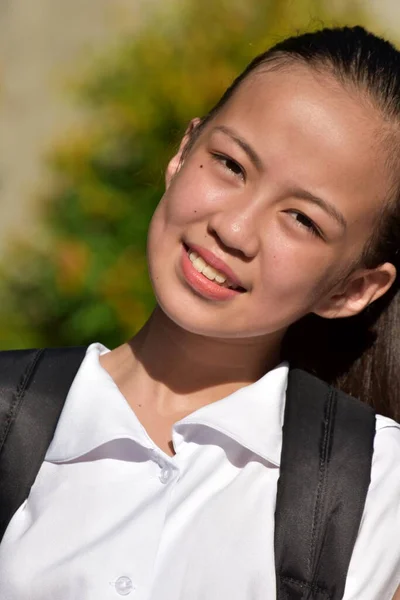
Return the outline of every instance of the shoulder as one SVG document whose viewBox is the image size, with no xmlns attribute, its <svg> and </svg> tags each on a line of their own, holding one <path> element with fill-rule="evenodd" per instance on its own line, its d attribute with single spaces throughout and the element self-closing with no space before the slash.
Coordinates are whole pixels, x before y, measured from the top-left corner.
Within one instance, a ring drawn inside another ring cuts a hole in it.
<svg viewBox="0 0 400 600">
<path fill-rule="evenodd" d="M 380 432 L 386 431 L 386 433 L 391 432 L 395 437 L 400 435 L 400 423 L 398 423 L 392 419 L 388 417 L 378 414 L 376 417 L 376 429 L 377 433 Z"/>
<path fill-rule="evenodd" d="M 43 387 L 43 383 L 50 381 L 56 383 L 72 379 L 82 362 L 87 350 L 87 347 L 68 347 L 64 348 L 50 348 L 19 350 L 4 350 L 0 352 L 0 401 L 13 405 L 15 389 L 18 396 L 22 396 L 34 378 L 37 388 L 47 393 L 48 384 Z"/>
<path fill-rule="evenodd" d="M 360 528 L 350 565 L 346 587 L 345 600 L 388 598 L 392 598 L 400 582 L 400 548 L 398 540 L 400 539 L 400 425 L 389 418 L 377 414 L 376 423 L 376 431 L 370 483 Z"/>
<path fill-rule="evenodd" d="M 400 425 L 391 419 L 377 414 L 376 421 L 376 432 L 374 446 L 374 452 L 372 466 L 370 492 L 376 486 L 386 485 L 391 487 L 392 492 L 390 495 L 396 495 L 397 503 L 400 509 Z"/>
<path fill-rule="evenodd" d="M 43 350 L 33 349 L 28 350 L 6 350 L 0 351 L 0 386 L 6 389 L 10 386 L 16 385 L 24 375 L 25 373 L 29 373 L 30 368 L 35 364 Z"/>
</svg>

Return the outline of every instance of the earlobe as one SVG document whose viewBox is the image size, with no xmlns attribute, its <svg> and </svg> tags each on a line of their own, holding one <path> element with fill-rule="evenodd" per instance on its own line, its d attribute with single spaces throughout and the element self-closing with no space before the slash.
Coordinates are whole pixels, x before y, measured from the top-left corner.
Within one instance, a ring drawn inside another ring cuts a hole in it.
<svg viewBox="0 0 400 600">
<path fill-rule="evenodd" d="M 193 135 L 195 130 L 200 124 L 202 120 L 198 117 L 191 120 L 187 128 L 184 136 L 181 141 L 178 151 L 171 159 L 168 164 L 165 176 L 166 186 L 167 190 L 173 178 L 179 171 L 184 161 L 184 156 L 185 150 Z"/>
<path fill-rule="evenodd" d="M 360 313 L 370 304 L 382 296 L 390 289 L 396 278 L 396 269 L 392 263 L 385 263 L 374 269 L 366 269 L 356 272 L 345 282 L 340 291 L 335 291 L 321 302 L 313 312 L 318 315 L 325 318 L 342 318 L 354 316 Z"/>
</svg>

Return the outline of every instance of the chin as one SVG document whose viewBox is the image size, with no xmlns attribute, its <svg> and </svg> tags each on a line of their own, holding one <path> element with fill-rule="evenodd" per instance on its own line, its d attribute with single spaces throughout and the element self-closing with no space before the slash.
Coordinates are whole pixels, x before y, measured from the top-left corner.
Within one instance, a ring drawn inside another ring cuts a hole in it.
<svg viewBox="0 0 400 600">
<path fill-rule="evenodd" d="M 158 306 L 164 315 L 179 328 L 191 334 L 209 338 L 234 339 L 241 339 L 250 338 L 260 335 L 259 326 L 254 322 L 254 331 L 251 325 L 251 318 L 245 318 L 242 311 L 242 318 L 227 306 L 216 304 L 196 296 L 191 290 L 179 289 L 171 289 L 166 290 L 158 279 L 158 285 L 153 285 Z"/>
<path fill-rule="evenodd" d="M 153 285 L 158 306 L 167 318 L 180 328 L 193 334 L 208 337 L 236 337 L 239 333 L 232 330 L 232 320 L 225 326 L 225 319 L 221 318 L 221 311 L 211 304 L 189 292 L 178 290 L 171 290 L 167 291 L 159 289 L 163 286 Z"/>
</svg>

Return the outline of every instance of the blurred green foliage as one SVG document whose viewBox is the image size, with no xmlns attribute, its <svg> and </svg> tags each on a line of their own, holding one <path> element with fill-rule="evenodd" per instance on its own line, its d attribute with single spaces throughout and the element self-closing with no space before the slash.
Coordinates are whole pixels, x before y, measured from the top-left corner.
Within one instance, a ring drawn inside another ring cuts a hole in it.
<svg viewBox="0 0 400 600">
<path fill-rule="evenodd" d="M 55 181 L 47 197 L 41 200 L 43 207 L 43 239 L 18 244 L 9 252 L 0 268 L 0 348 L 85 344 L 97 340 L 113 347 L 134 333 L 146 319 L 154 303 L 146 269 L 145 252 L 146 229 L 152 213 L 163 192 L 163 171 L 191 117 L 205 115 L 232 80 L 256 54 L 287 35 L 328 25 L 366 23 L 357 9 L 358 2 L 348 1 L 343 9 L 335 13 L 322 0 L 202 0 L 182 0 L 178 2 L 158 3 L 155 13 L 132 39 L 125 40 L 114 54 L 101 57 L 80 82 L 78 97 L 88 109 L 88 117 L 84 126 L 55 147 L 49 161 Z"/>
</svg>

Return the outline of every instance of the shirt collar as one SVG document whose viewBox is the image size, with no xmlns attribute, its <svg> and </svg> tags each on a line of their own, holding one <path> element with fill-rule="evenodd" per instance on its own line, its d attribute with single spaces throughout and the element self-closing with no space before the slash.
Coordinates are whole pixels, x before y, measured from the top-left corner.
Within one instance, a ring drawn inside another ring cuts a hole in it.
<svg viewBox="0 0 400 600">
<path fill-rule="evenodd" d="M 114 439 L 131 439 L 145 448 L 154 449 L 154 444 L 111 377 L 100 365 L 99 358 L 101 354 L 108 352 L 107 348 L 97 343 L 89 346 L 86 355 L 69 391 L 55 434 L 46 454 L 45 460 L 53 462 L 63 462 L 75 459 Z M 283 363 L 252 384 L 244 387 L 222 399 L 199 409 L 175 424 L 175 430 L 179 435 L 188 426 L 199 425 L 209 427 L 222 433 L 274 465 L 279 466 L 282 441 L 282 430 L 285 399 L 288 376 L 288 363 Z"/>
<path fill-rule="evenodd" d="M 100 365 L 99 358 L 102 354 L 110 351 L 101 344 L 96 343 L 89 346 L 84 359 L 72 384 L 57 426 L 55 434 L 46 454 L 45 460 L 53 462 L 62 462 L 75 459 L 108 442 L 115 439 L 132 439 L 145 448 L 154 448 L 154 444 L 149 437 L 140 422 L 115 383 L 105 369 Z"/>
<path fill-rule="evenodd" d="M 177 431 L 183 431 L 185 426 L 190 424 L 204 425 L 220 432 L 274 465 L 279 466 L 282 444 L 282 431 L 289 366 L 287 362 L 283 362 L 254 383 L 240 389 L 221 400 L 203 407 L 199 409 L 176 424 Z"/>
</svg>

